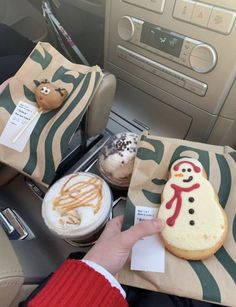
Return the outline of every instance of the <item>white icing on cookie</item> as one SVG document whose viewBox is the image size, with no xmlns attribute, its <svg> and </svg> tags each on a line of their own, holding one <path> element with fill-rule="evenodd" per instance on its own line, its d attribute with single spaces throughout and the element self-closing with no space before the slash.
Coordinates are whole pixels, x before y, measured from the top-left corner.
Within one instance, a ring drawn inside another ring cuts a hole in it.
<svg viewBox="0 0 236 307">
<path fill-rule="evenodd" d="M 220 242 L 225 231 L 226 226 L 224 214 L 220 206 L 215 192 L 210 182 L 204 176 L 204 169 L 199 161 L 191 158 L 181 158 L 172 165 L 170 172 L 170 178 L 165 185 L 162 196 L 162 203 L 159 210 L 158 216 L 166 221 L 166 226 L 162 232 L 162 236 L 167 243 L 174 247 L 185 250 L 192 251 L 198 251 L 212 248 Z"/>
</svg>

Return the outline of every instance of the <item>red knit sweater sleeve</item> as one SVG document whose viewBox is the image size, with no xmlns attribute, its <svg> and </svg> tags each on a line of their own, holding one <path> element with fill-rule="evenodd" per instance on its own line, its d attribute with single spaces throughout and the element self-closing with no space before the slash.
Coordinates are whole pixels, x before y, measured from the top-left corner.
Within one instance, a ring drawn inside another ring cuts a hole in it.
<svg viewBox="0 0 236 307">
<path fill-rule="evenodd" d="M 77 260 L 69 259 L 64 262 L 52 276 L 42 290 L 28 303 L 28 307 L 102 307 L 128 307 L 127 301 L 123 297 L 118 289 L 114 287 L 106 280 L 104 276 L 97 272 L 86 264 Z"/>
</svg>

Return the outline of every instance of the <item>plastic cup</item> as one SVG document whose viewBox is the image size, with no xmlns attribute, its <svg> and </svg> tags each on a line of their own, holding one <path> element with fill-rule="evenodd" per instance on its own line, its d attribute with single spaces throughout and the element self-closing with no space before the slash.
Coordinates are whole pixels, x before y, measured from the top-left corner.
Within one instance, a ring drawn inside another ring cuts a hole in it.
<svg viewBox="0 0 236 307">
<path fill-rule="evenodd" d="M 101 233 L 105 225 L 110 218 L 112 207 L 112 193 L 107 183 L 100 177 L 91 173 L 83 172 L 79 172 L 63 177 L 52 185 L 49 189 L 44 198 L 42 206 L 42 215 L 45 223 L 50 230 L 58 237 L 81 244 L 89 245 L 95 242 Z"/>
</svg>

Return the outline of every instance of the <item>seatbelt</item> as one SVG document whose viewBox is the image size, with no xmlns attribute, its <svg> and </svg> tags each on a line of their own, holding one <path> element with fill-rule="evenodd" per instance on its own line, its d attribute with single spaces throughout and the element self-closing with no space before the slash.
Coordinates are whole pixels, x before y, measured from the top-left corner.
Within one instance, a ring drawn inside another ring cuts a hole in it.
<svg viewBox="0 0 236 307">
<path fill-rule="evenodd" d="M 47 18 L 54 30 L 61 45 L 63 49 L 66 53 L 69 58 L 73 61 L 73 60 L 66 47 L 60 35 L 61 32 L 61 34 L 69 45 L 74 51 L 76 55 L 77 55 L 84 65 L 90 66 L 87 60 L 84 56 L 80 50 L 73 41 L 72 39 L 64 28 L 57 19 L 52 12 L 49 4 L 47 0 L 43 0 L 42 3 L 42 9 L 44 18 Z"/>
</svg>

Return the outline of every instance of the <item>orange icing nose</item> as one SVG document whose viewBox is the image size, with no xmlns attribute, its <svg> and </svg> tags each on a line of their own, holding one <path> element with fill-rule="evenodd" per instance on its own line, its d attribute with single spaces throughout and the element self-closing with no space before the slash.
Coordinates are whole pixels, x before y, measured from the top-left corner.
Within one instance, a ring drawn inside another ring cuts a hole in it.
<svg viewBox="0 0 236 307">
<path fill-rule="evenodd" d="M 174 175 L 176 177 L 183 177 L 183 174 L 179 173 Z"/>
</svg>

